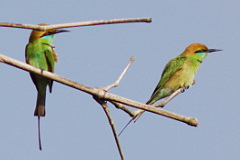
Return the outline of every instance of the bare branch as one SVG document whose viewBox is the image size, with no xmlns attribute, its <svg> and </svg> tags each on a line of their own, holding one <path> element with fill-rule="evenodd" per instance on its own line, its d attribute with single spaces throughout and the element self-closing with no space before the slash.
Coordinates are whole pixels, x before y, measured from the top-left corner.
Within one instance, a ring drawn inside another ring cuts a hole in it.
<svg viewBox="0 0 240 160">
<path fill-rule="evenodd" d="M 94 99 L 101 105 L 104 110 L 105 113 L 107 117 L 113 133 L 115 140 L 115 141 L 117 145 L 118 149 L 121 159 L 122 160 L 124 160 L 124 156 L 121 148 L 119 139 L 117 133 L 114 123 L 113 119 L 111 117 L 110 112 L 108 108 L 107 104 L 104 100 L 100 99 L 97 97 L 93 96 Z"/>
<path fill-rule="evenodd" d="M 26 29 L 32 29 L 44 31 L 51 29 L 69 28 L 76 27 L 88 26 L 99 25 L 109 24 L 124 23 L 129 23 L 144 22 L 149 23 L 153 20 L 149 17 L 145 17 L 147 18 L 140 18 L 122 19 L 116 19 L 108 20 L 90 21 L 81 22 L 69 23 L 59 24 L 44 26 L 35 25 L 27 24 L 20 24 L 4 22 L 0 22 L 0 26 L 5 27 L 17 28 Z"/>
<path fill-rule="evenodd" d="M 124 76 L 131 65 L 136 58 L 135 57 L 131 57 L 129 62 L 121 74 L 118 78 L 113 84 L 109 85 L 106 87 L 104 87 L 104 90 L 107 91 L 110 89 L 118 86 L 123 77 Z"/>
<path fill-rule="evenodd" d="M 140 109 L 133 111 L 125 107 L 124 105 L 114 102 L 113 103 L 111 102 L 114 106 L 115 105 L 116 108 L 121 109 L 127 113 L 127 115 L 128 113 L 130 117 L 135 117 L 139 114 L 141 113 L 141 114 L 145 111 L 141 109 Z M 169 102 L 179 94 L 183 92 L 184 90 L 184 88 L 181 88 L 179 89 L 169 96 L 168 98 L 161 102 L 157 104 L 156 104 L 151 105 L 157 108 L 160 107 L 162 108 Z M 135 121 L 137 120 L 136 118 Z"/>
<path fill-rule="evenodd" d="M 104 100 L 108 101 L 112 101 L 127 105 L 136 108 L 151 112 L 157 114 L 173 119 L 180 121 L 192 126 L 197 126 L 198 122 L 196 118 L 187 117 L 173 113 L 160 109 L 153 107 L 153 105 L 148 105 L 131 100 L 111 93 L 107 93 L 107 92 L 101 89 L 89 87 L 60 76 L 56 74 L 47 71 L 39 69 L 25 63 L 16 60 L 6 56 L 0 54 L 0 62 L 2 62 L 30 72 L 46 77 L 60 83 L 76 89 L 92 95 Z"/>
<path fill-rule="evenodd" d="M 154 107 L 157 108 L 161 107 L 162 108 L 170 101 L 179 94 L 185 91 L 185 90 L 184 88 L 180 88 L 177 90 L 168 97 L 163 101 L 157 104 L 153 104 Z M 145 111 L 140 109 L 137 110 L 132 112 L 132 113 L 134 116 L 134 122 L 136 122 L 139 118 Z"/>
<path fill-rule="evenodd" d="M 114 83 L 108 86 L 103 88 L 106 92 L 107 91 L 112 88 L 115 87 L 117 87 L 125 74 L 126 74 L 127 71 L 133 62 L 136 58 L 134 56 L 132 57 L 131 57 L 129 62 L 118 78 Z M 119 103 L 112 101 L 109 102 L 111 103 L 117 108 L 122 110 L 127 113 L 131 116 L 135 114 L 132 113 L 135 113 L 123 105 Z"/>
<path fill-rule="evenodd" d="M 123 128 L 119 133 L 118 135 L 119 137 L 128 126 L 133 120 L 134 122 L 134 123 L 138 120 L 145 111 L 141 109 L 139 109 L 135 111 L 130 111 L 125 113 L 127 113 L 132 117 L 133 117 Z M 151 105 L 156 108 L 158 107 L 162 107 L 162 108 L 171 100 L 179 94 L 183 92 L 186 89 L 182 88 L 179 88 L 178 90 L 173 93 L 166 99 L 160 103 Z M 122 107 L 124 107 L 123 105 Z"/>
<path fill-rule="evenodd" d="M 136 116 L 135 111 L 133 111 L 129 109 L 120 103 L 112 101 L 109 102 L 112 103 L 117 109 L 121 109 L 122 110 L 128 114 L 130 114 L 128 115 L 132 117 Z"/>
</svg>

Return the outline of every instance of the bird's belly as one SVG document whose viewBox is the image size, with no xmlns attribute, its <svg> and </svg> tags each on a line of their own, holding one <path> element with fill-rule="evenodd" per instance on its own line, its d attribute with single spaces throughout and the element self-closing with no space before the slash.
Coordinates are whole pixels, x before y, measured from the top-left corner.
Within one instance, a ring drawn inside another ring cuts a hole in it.
<svg viewBox="0 0 240 160">
<path fill-rule="evenodd" d="M 166 84 L 166 88 L 167 87 L 171 88 L 175 90 L 180 88 L 181 87 L 187 88 L 188 87 L 192 86 L 192 85 L 194 81 L 195 73 L 193 71 L 189 71 L 189 70 L 187 71 L 180 71 L 174 74 L 169 80 Z"/>
</svg>

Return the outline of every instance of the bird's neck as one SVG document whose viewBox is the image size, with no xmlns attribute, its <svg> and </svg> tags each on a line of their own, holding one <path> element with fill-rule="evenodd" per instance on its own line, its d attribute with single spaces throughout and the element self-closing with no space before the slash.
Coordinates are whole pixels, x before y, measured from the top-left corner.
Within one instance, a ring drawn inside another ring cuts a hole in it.
<svg viewBox="0 0 240 160">
<path fill-rule="evenodd" d="M 53 37 L 54 39 L 53 35 L 50 35 L 46 36 L 39 38 L 46 43 L 47 43 L 51 44 L 53 41 Z"/>
<path fill-rule="evenodd" d="M 201 62 L 206 58 L 208 54 L 205 52 L 199 52 L 201 53 L 196 53 L 194 56 L 194 57 L 197 61 Z"/>
</svg>

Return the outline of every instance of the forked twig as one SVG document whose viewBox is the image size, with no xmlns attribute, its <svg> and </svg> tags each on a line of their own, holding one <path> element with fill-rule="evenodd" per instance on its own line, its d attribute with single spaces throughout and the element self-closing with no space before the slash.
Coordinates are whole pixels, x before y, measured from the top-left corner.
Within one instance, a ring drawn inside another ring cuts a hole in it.
<svg viewBox="0 0 240 160">
<path fill-rule="evenodd" d="M 117 133 L 116 129 L 115 128 L 114 122 L 110 115 L 110 112 L 108 108 L 107 104 L 104 99 L 101 99 L 96 96 L 93 96 L 94 99 L 101 105 L 104 110 L 106 115 L 108 118 L 109 123 L 112 129 L 113 134 L 115 139 L 116 145 L 117 143 L 118 150 L 122 160 L 124 160 L 124 156 L 122 151 L 121 148 Z M 117 80 L 113 83 L 105 87 L 102 88 L 98 88 L 104 90 L 106 92 L 110 89 L 111 89 L 118 86 L 120 82 L 133 62 L 135 59 L 135 57 L 131 57 L 129 62 L 120 75 Z M 111 101 L 109 101 L 112 103 L 115 103 Z"/>
<path fill-rule="evenodd" d="M 107 91 L 112 88 L 117 87 L 125 74 L 126 74 L 127 71 L 134 61 L 135 61 L 136 57 L 132 56 L 134 57 L 131 57 L 129 62 L 120 75 L 116 81 L 112 84 L 108 86 L 102 88 L 106 91 Z M 131 116 L 134 116 L 134 112 L 126 107 L 122 104 L 114 101 L 110 101 L 110 103 L 112 103 L 117 109 L 121 109 L 122 110 Z"/>
</svg>

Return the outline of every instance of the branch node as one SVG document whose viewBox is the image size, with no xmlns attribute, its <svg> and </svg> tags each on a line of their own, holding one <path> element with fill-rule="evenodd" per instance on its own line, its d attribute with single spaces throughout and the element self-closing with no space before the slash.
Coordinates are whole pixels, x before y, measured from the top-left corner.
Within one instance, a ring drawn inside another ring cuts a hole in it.
<svg viewBox="0 0 240 160">
<path fill-rule="evenodd" d="M 107 92 L 107 90 L 105 90 L 105 88 L 98 87 L 100 88 L 96 87 L 98 88 L 93 88 L 96 90 L 96 94 L 93 95 L 94 99 L 101 99 L 105 101 L 105 96 Z"/>
</svg>

